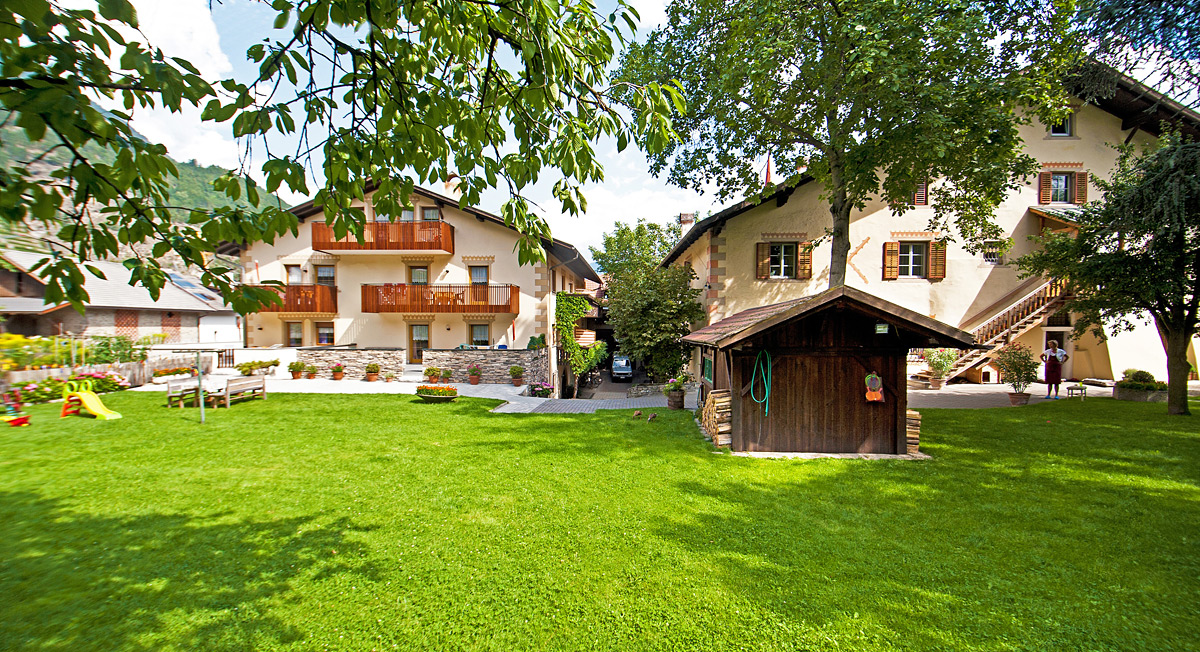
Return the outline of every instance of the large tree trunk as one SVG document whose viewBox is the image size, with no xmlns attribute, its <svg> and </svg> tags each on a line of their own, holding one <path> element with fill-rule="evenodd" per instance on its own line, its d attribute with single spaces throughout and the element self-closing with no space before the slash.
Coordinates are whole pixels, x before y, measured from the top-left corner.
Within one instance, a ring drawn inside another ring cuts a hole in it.
<svg viewBox="0 0 1200 652">
<path fill-rule="evenodd" d="M 1188 378 L 1190 367 L 1187 357 L 1187 351 L 1192 334 L 1187 329 L 1166 327 L 1161 321 L 1157 325 L 1164 336 L 1167 357 L 1168 379 L 1168 414 L 1175 415 L 1190 415 L 1188 404 Z"/>
<path fill-rule="evenodd" d="M 830 270 L 830 289 L 845 285 L 848 256 L 851 247 L 849 237 L 850 215 L 852 205 L 847 196 L 843 165 L 839 155 L 830 156 L 831 192 L 831 202 L 830 209 L 833 225 L 831 242 L 832 248 Z"/>
</svg>

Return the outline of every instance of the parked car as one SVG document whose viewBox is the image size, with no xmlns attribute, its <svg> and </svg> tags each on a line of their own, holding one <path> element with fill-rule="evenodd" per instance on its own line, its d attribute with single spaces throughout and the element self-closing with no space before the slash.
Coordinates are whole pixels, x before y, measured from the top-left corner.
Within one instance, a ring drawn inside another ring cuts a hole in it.
<svg viewBox="0 0 1200 652">
<path fill-rule="evenodd" d="M 633 368 L 632 361 L 626 356 L 618 355 L 614 356 L 611 371 L 611 377 L 613 381 L 623 380 L 632 381 L 633 377 Z"/>
</svg>

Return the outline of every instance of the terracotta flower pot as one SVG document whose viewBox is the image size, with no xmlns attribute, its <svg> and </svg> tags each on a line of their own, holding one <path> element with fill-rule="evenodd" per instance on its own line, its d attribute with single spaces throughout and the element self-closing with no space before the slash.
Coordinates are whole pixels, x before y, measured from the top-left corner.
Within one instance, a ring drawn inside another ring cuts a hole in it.
<svg viewBox="0 0 1200 652">
<path fill-rule="evenodd" d="M 944 382 L 942 378 L 931 378 L 929 382 L 929 389 L 934 390 L 939 390 L 943 387 Z"/>
<path fill-rule="evenodd" d="M 318 376 L 317 375 L 316 373 L 307 373 L 304 378 L 310 379 L 314 379 Z"/>
<path fill-rule="evenodd" d="M 480 383 L 481 377 L 476 375 L 473 375 L 469 376 L 469 383 L 472 385 L 476 385 Z"/>
<path fill-rule="evenodd" d="M 1015 407 L 1018 406 L 1024 406 L 1028 404 L 1031 396 L 1029 393 L 1021 392 L 1023 393 L 1008 393 L 1011 405 Z"/>
<path fill-rule="evenodd" d="M 523 378 L 512 378 L 512 381 L 513 385 L 518 387 L 522 385 L 523 383 Z"/>
<path fill-rule="evenodd" d="M 366 382 L 374 382 L 378 380 L 379 374 L 377 373 L 366 373 Z"/>
<path fill-rule="evenodd" d="M 297 371 L 293 371 L 289 373 L 291 373 L 292 379 L 301 379 L 303 374 L 303 372 Z"/>
<path fill-rule="evenodd" d="M 344 372 L 332 372 L 332 379 L 336 381 L 338 381 L 342 380 L 344 376 Z"/>
<path fill-rule="evenodd" d="M 387 383 L 393 382 L 394 379 L 390 377 L 385 377 L 385 382 L 389 382 Z"/>
</svg>

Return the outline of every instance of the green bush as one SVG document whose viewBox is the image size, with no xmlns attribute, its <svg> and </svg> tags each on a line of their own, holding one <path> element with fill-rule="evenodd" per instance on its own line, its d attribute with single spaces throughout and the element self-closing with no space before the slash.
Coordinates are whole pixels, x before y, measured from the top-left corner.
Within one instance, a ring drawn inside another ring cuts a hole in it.
<svg viewBox="0 0 1200 652">
<path fill-rule="evenodd" d="M 1122 382 L 1126 381 L 1130 381 L 1143 384 L 1150 383 L 1154 383 L 1156 379 L 1150 372 L 1136 369 L 1127 369 L 1124 373 L 1124 377 Z"/>
<path fill-rule="evenodd" d="M 525 370 L 523 366 L 515 365 L 510 367 L 509 373 L 511 378 L 523 378 Z"/>
<path fill-rule="evenodd" d="M 22 401 L 26 403 L 42 403 L 61 398 L 66 382 L 58 378 L 51 378 L 43 380 L 14 385 L 13 389 L 20 392 Z M 70 376 L 67 381 L 91 381 L 93 391 L 99 394 L 128 389 L 129 383 L 123 376 L 109 372 L 84 372 Z"/>
<path fill-rule="evenodd" d="M 1004 381 L 1012 387 L 1015 393 L 1023 393 L 1028 386 L 1037 380 L 1038 363 L 1030 349 L 1020 344 L 1014 343 L 1006 346 L 999 350 L 994 357 L 996 365 L 1000 370 Z"/>
<path fill-rule="evenodd" d="M 375 374 L 379 373 L 380 369 L 380 365 L 376 363 L 370 363 L 365 366 L 365 373 L 371 374 Z"/>
<path fill-rule="evenodd" d="M 945 348 L 936 348 L 934 349 L 925 349 L 924 356 L 927 364 L 930 370 L 936 378 L 940 378 L 946 375 L 953 365 L 960 358 L 960 353 L 957 349 Z"/>
<path fill-rule="evenodd" d="M 538 335 L 531 336 L 527 344 L 527 349 L 532 350 L 547 348 L 546 334 L 540 334 Z"/>
<path fill-rule="evenodd" d="M 249 376 L 259 369 L 270 368 L 279 365 L 280 361 L 277 359 L 273 360 L 250 361 L 237 364 L 235 367 L 243 376 Z M 291 369 L 291 364 L 288 368 Z"/>
<path fill-rule="evenodd" d="M 1134 390 L 1149 391 L 1166 391 L 1168 387 L 1167 383 L 1152 380 L 1148 382 L 1137 381 L 1133 380 L 1124 380 L 1116 382 L 1118 388 Z"/>
</svg>

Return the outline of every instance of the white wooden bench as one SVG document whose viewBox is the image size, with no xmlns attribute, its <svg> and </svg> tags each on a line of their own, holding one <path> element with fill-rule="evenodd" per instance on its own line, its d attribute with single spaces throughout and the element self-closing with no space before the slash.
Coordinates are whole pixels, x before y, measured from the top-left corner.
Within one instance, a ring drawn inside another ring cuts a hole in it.
<svg viewBox="0 0 1200 652">
<path fill-rule="evenodd" d="M 176 402 L 180 408 L 184 407 L 185 400 L 190 400 L 194 402 L 198 402 L 199 390 L 198 384 L 195 378 L 167 382 L 167 401 L 168 407 L 172 407 Z"/>
<path fill-rule="evenodd" d="M 224 388 L 208 394 L 206 398 L 215 408 L 223 401 L 225 407 L 229 408 L 234 397 L 266 398 L 265 377 L 259 376 L 233 378 L 227 380 Z"/>
</svg>

